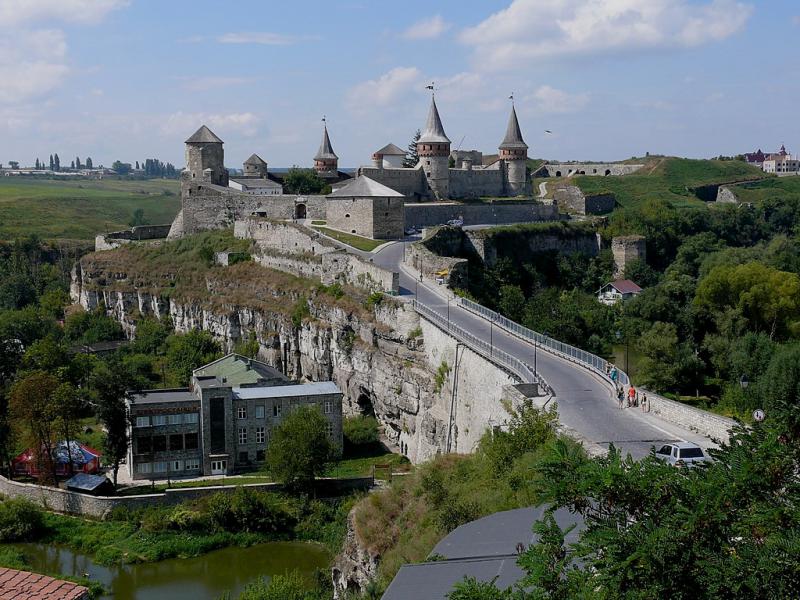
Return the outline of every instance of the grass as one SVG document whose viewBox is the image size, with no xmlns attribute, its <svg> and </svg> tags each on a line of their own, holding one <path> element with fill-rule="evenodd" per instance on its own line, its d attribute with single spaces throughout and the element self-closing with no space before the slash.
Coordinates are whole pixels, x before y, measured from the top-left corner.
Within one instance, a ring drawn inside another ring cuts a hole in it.
<svg viewBox="0 0 800 600">
<path fill-rule="evenodd" d="M 370 252 L 379 246 L 385 243 L 385 240 L 375 240 L 352 234 L 320 226 L 315 226 L 313 228 L 338 241 L 351 246 L 357 249 Z"/>
<path fill-rule="evenodd" d="M 756 182 L 738 185 L 732 188 L 734 192 L 741 202 L 764 203 L 776 203 L 791 199 L 796 201 L 800 201 L 800 177 L 796 176 L 789 177 L 773 178 L 766 179 Z"/>
<path fill-rule="evenodd" d="M 704 206 L 691 189 L 699 186 L 762 178 L 766 175 L 759 169 L 740 161 L 697 160 L 667 157 L 655 160 L 649 159 L 644 168 L 634 174 L 618 177 L 602 177 L 580 176 L 569 179 L 585 193 L 597 193 L 609 191 L 615 194 L 618 203 L 624 207 L 634 207 L 646 200 L 655 199 L 662 199 L 677 207 L 697 208 Z"/>
<path fill-rule="evenodd" d="M 174 180 L 155 180 L 133 181 L 112 179 L 63 181 L 41 180 L 31 180 L 4 176 L 0 181 L 0 239 L 10 239 L 34 234 L 44 239 L 92 240 L 98 233 L 128 228 L 135 209 L 142 209 L 146 220 L 153 224 L 169 224 L 180 209 L 179 183 Z"/>
</svg>

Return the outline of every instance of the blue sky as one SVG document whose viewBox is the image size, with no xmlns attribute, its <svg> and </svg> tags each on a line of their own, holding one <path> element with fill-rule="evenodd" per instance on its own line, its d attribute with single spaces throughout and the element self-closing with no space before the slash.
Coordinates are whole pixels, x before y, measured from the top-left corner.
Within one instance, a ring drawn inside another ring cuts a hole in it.
<svg viewBox="0 0 800 600">
<path fill-rule="evenodd" d="M 618 160 L 648 152 L 703 157 L 786 146 L 800 153 L 800 63 L 795 59 L 800 31 L 800 4 L 795 0 L 520 0 L 469 2 L 279 1 L 136 0 L 0 0 L 0 162 L 18 160 L 27 165 L 56 151 L 63 160 L 90 155 L 96 164 L 156 157 L 183 166 L 183 140 L 205 122 L 226 142 L 226 164 L 236 166 L 254 151 L 274 166 L 309 165 L 320 140 L 322 115 L 327 115 L 333 146 L 345 168 L 369 163 L 372 151 L 391 141 L 405 148 L 415 129 L 424 123 L 429 98 L 423 86 L 433 80 L 445 129 L 456 147 L 494 152 L 503 135 L 512 91 L 531 156 L 558 159 Z"/>
</svg>

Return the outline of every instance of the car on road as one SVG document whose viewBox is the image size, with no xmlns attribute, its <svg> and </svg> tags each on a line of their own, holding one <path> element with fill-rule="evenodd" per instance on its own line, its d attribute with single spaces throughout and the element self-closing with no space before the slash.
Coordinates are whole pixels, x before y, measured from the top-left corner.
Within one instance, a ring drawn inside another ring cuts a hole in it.
<svg viewBox="0 0 800 600">
<path fill-rule="evenodd" d="M 706 456 L 702 448 L 696 444 L 688 442 L 678 442 L 664 445 L 655 452 L 655 457 L 673 466 L 680 467 L 692 467 L 702 463 L 709 462 L 710 458 Z"/>
<path fill-rule="evenodd" d="M 447 225 L 449 226 L 458 227 L 462 227 L 464 223 L 463 219 L 453 219 L 447 221 Z"/>
<path fill-rule="evenodd" d="M 418 233 L 417 229 L 413 227 L 412 227 L 405 229 L 405 235 L 414 235 Z"/>
</svg>

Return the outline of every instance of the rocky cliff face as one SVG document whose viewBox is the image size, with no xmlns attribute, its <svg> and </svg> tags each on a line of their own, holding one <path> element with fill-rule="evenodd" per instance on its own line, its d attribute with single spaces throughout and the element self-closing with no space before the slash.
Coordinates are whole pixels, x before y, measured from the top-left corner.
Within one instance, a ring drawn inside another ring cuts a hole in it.
<svg viewBox="0 0 800 600">
<path fill-rule="evenodd" d="M 418 316 L 408 305 L 387 299 L 370 312 L 354 302 L 338 302 L 324 295 L 308 296 L 309 315 L 299 323 L 289 314 L 302 295 L 294 291 L 274 288 L 260 280 L 257 297 L 244 277 L 227 276 L 236 273 L 236 268 L 216 268 L 206 276 L 206 294 L 194 298 L 191 292 L 171 293 L 171 289 L 139 286 L 135 276 L 129 277 L 117 260 L 112 271 L 97 257 L 108 253 L 87 255 L 74 269 L 71 290 L 72 299 L 88 311 L 102 307 L 120 322 L 128 335 L 135 338 L 136 322 L 144 316 L 170 317 L 178 333 L 200 328 L 211 332 L 229 352 L 237 342 L 254 335 L 259 345 L 259 358 L 278 368 L 294 380 L 333 380 L 343 390 L 345 413 L 372 413 L 382 423 L 387 439 L 416 463 L 447 449 L 449 430 L 451 450 L 470 451 L 487 424 L 487 409 L 501 422 L 504 413 L 499 401 L 487 402 L 483 376 L 474 388 L 482 402 L 473 401 L 465 378 L 481 372 L 472 367 L 461 377 L 458 410 L 453 410 L 452 369 L 441 372 L 443 363 L 453 364 L 452 352 L 456 343 L 425 322 L 421 323 Z M 500 385 L 512 382 L 504 374 L 489 366 Z M 266 281 L 272 272 L 252 264 L 247 269 L 260 269 Z M 454 424 L 450 428 L 451 410 Z"/>
<path fill-rule="evenodd" d="M 363 592 L 372 580 L 376 578 L 380 557 L 372 555 L 360 542 L 355 530 L 354 516 L 355 508 L 348 514 L 347 525 L 347 532 L 344 544 L 340 552 L 335 559 L 331 572 L 334 590 L 334 600 L 338 600 L 345 597 L 350 592 Z"/>
</svg>

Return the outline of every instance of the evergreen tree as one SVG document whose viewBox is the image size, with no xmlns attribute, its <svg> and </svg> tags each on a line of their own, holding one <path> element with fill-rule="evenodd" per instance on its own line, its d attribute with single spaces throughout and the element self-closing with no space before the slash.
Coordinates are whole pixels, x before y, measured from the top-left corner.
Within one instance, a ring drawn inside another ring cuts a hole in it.
<svg viewBox="0 0 800 600">
<path fill-rule="evenodd" d="M 56 171 L 60 171 L 60 160 L 58 155 L 57 152 L 54 156 L 53 163 L 53 169 Z"/>
<path fill-rule="evenodd" d="M 403 167 L 408 168 L 412 168 L 416 166 L 419 161 L 419 156 L 417 150 L 417 143 L 421 136 L 421 132 L 418 128 L 416 132 L 408 146 L 407 154 L 403 161 Z"/>
<path fill-rule="evenodd" d="M 55 170 L 55 168 L 53 156 L 54 155 L 50 154 L 49 161 L 49 166 L 50 170 Z"/>
<path fill-rule="evenodd" d="M 76 156 L 75 162 L 75 166 L 77 169 L 81 169 L 82 166 L 81 165 L 80 158 Z"/>
<path fill-rule="evenodd" d="M 38 158 L 36 158 L 35 165 L 35 169 L 38 170 L 40 169 L 40 163 Z"/>
<path fill-rule="evenodd" d="M 71 163 L 71 169 L 73 169 L 73 171 L 76 167 L 74 159 Z"/>
<path fill-rule="evenodd" d="M 93 167 L 92 161 L 91 157 L 87 157 L 86 162 L 86 168 L 88 169 L 92 169 Z"/>
</svg>

